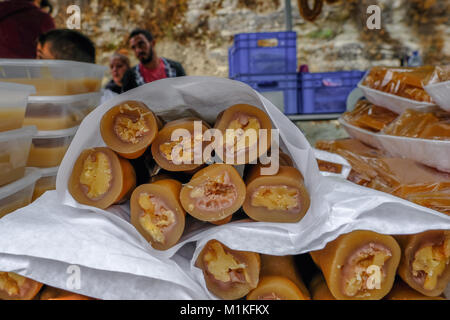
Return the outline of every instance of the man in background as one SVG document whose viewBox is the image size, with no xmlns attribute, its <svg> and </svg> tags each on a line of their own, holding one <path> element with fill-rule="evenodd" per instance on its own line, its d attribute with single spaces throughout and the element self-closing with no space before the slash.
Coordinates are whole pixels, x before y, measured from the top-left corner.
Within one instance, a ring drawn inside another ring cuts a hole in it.
<svg viewBox="0 0 450 320">
<path fill-rule="evenodd" d="M 11 0 L 7 1 L 0 1 L 0 58 L 29 59 L 34 59 L 36 56 L 36 41 L 40 35 L 55 28 L 54 22 L 51 16 L 40 8 L 41 4 L 46 7 L 50 5 L 46 2 L 42 3 L 38 0 Z"/>
<path fill-rule="evenodd" d="M 152 35 L 149 31 L 141 29 L 134 29 L 129 36 L 129 45 L 135 54 L 140 63 L 127 71 L 122 80 L 122 90 L 124 92 L 150 82 L 170 77 L 186 76 L 184 69 L 180 63 L 157 55 L 155 47 L 155 41 Z"/>
<path fill-rule="evenodd" d="M 76 30 L 64 29 L 54 29 L 40 36 L 37 43 L 36 54 L 38 59 L 49 59 L 68 60 L 91 63 L 95 63 L 95 59 L 96 51 L 93 42 L 86 36 Z"/>
</svg>

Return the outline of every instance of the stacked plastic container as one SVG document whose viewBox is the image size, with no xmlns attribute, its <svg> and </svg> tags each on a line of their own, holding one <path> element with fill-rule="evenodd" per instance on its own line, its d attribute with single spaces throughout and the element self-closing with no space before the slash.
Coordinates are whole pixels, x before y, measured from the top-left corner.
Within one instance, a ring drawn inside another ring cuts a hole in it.
<svg viewBox="0 0 450 320">
<path fill-rule="evenodd" d="M 35 198 L 47 190 L 55 189 L 54 181 L 59 166 L 83 118 L 99 104 L 101 97 L 100 93 L 102 81 L 106 67 L 93 64 L 71 61 L 53 60 L 0 59 L 0 87 L 20 86 L 34 89 L 28 94 L 20 110 L 21 120 L 16 132 L 10 133 L 12 142 L 10 148 L 19 148 L 17 142 L 20 135 L 24 141 L 26 135 L 28 143 L 26 151 L 21 153 L 24 159 L 22 168 L 15 171 L 19 173 L 27 167 L 39 168 L 38 170 L 30 169 L 26 171 L 35 178 L 26 181 L 34 180 L 32 188 L 29 192 L 29 199 Z M 19 112 L 10 112 L 5 109 L 4 113 L 17 120 L 4 121 L 5 117 L 0 117 L 0 131 L 13 123 L 19 123 Z M 5 148 L 0 146 L 0 168 L 3 160 L 16 165 L 18 162 L 18 150 L 14 156 L 2 155 Z M 2 98 L 6 104 L 13 101 L 11 97 Z M 2 168 L 0 175 L 0 186 L 4 170 Z M 3 142 L 0 134 L 0 144 Z M 3 194 L 0 189 L 0 199 Z M 36 182 L 36 190 L 33 186 Z"/>
<path fill-rule="evenodd" d="M 26 167 L 33 136 L 37 133 L 36 127 L 32 126 L 23 127 L 24 119 L 26 111 L 28 96 L 36 92 L 34 86 L 0 82 L 0 218 L 16 209 L 30 204 L 35 182 L 39 177 L 37 170 L 27 170 Z"/>
<path fill-rule="evenodd" d="M 348 96 L 353 89 L 357 87 L 359 81 L 363 78 L 365 71 L 352 70 L 354 71 L 343 71 L 316 73 L 302 72 L 298 72 L 298 110 L 300 114 L 313 114 L 336 113 L 342 113 L 346 111 L 346 101 Z"/>
<path fill-rule="evenodd" d="M 286 114 L 297 114 L 297 81 L 296 32 L 289 31 L 283 32 L 243 33 L 235 35 L 233 46 L 229 48 L 229 78 L 243 82 L 247 84 L 267 98 Z"/>
</svg>

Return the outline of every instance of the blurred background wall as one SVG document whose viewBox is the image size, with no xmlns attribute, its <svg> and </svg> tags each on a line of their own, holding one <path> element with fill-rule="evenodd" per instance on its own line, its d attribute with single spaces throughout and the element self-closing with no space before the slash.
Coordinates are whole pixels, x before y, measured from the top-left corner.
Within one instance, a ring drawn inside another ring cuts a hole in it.
<svg viewBox="0 0 450 320">
<path fill-rule="evenodd" d="M 73 3 L 81 7 L 81 31 L 91 37 L 97 45 L 97 63 L 106 64 L 111 53 L 126 46 L 126 37 L 134 27 L 145 27 L 151 30 L 157 38 L 157 47 L 159 55 L 181 61 L 189 75 L 211 75 L 228 77 L 227 49 L 231 45 L 234 34 L 244 32 L 281 31 L 285 29 L 285 0 L 137 0 L 133 1 L 111 0 L 63 0 L 51 1 L 54 7 L 53 15 L 58 27 L 65 27 L 68 16 L 65 9 Z M 363 70 L 375 64 L 399 65 L 399 58 L 405 50 L 419 50 L 425 63 L 435 64 L 450 63 L 450 0 L 339 0 L 333 4 L 324 4 L 322 12 L 314 22 L 305 21 L 300 15 L 296 0 L 291 0 L 293 30 L 297 32 L 297 45 L 298 65 L 307 64 L 312 72 L 356 69 Z M 378 4 L 382 10 L 382 30 L 367 32 L 365 26 L 367 5 Z M 131 53 L 132 62 L 136 61 Z"/>
</svg>

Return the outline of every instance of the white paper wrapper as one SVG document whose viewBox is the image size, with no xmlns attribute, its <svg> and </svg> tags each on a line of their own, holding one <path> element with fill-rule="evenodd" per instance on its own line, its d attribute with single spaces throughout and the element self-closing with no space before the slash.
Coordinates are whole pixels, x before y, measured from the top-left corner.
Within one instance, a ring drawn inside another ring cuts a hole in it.
<svg viewBox="0 0 450 320">
<path fill-rule="evenodd" d="M 172 260 L 159 258 L 148 253 L 148 244 L 138 237 L 129 223 L 111 213 L 96 214 L 91 211 L 72 208 L 58 203 L 55 191 L 49 191 L 29 206 L 18 210 L 0 220 L 1 239 L 0 244 L 0 270 L 15 272 L 47 284 L 64 289 L 69 289 L 66 285 L 70 278 L 68 271 L 69 266 L 74 265 L 80 267 L 81 287 L 72 291 L 102 299 L 204 299 L 204 294 L 201 289 L 186 273 L 179 264 Z"/>
<path fill-rule="evenodd" d="M 450 81 L 444 81 L 446 82 L 442 82 L 425 86 L 424 88 L 440 108 L 449 112 L 450 112 Z"/>
<path fill-rule="evenodd" d="M 322 150 L 316 149 L 314 147 L 314 154 L 316 159 L 318 159 L 342 165 L 342 169 L 341 173 L 335 173 L 323 171 L 321 171 L 321 174 L 325 176 L 329 176 L 340 177 L 346 180 L 352 168 L 348 161 L 340 155 Z"/>
<path fill-rule="evenodd" d="M 244 250 L 276 255 L 297 254 L 319 249 L 340 235 L 357 229 L 366 229 L 388 234 L 405 234 L 421 232 L 430 229 L 450 229 L 450 217 L 384 193 L 358 186 L 339 178 L 322 176 L 318 169 L 314 151 L 298 128 L 272 104 L 243 83 L 226 79 L 206 77 L 186 77 L 158 81 L 132 90 L 102 104 L 83 121 L 59 169 L 57 180 L 57 191 L 49 192 L 33 204 L 10 215 L 0 221 L 1 240 L 0 245 L 0 270 L 13 271 L 54 286 L 64 288 L 67 274 L 62 275 L 67 265 L 75 264 L 82 267 L 84 280 L 82 288 L 76 292 L 104 299 L 110 298 L 189 299 L 215 298 L 207 290 L 200 270 L 193 265 L 200 249 L 209 239 L 217 239 L 235 250 Z M 199 222 L 190 223 L 179 245 L 164 252 L 154 250 L 134 228 L 129 222 L 129 204 L 102 210 L 78 204 L 67 191 L 67 183 L 73 164 L 82 150 L 91 147 L 104 145 L 99 130 L 100 117 L 110 108 L 120 102 L 129 99 L 141 100 L 167 120 L 179 117 L 187 111 L 200 115 L 205 120 L 213 121 L 218 112 L 235 103 L 248 103 L 264 109 L 271 118 L 274 126 L 280 130 L 281 144 L 284 150 L 289 153 L 305 178 L 305 184 L 311 196 L 311 206 L 305 217 L 298 223 L 273 223 L 238 221 L 220 226 Z"/>
<path fill-rule="evenodd" d="M 355 126 L 348 123 L 341 116 L 338 120 L 350 136 L 376 148 L 387 151 L 391 156 L 411 159 L 426 165 L 436 168 L 441 171 L 450 172 L 450 141 L 426 139 L 396 136 L 379 133 L 374 133 Z"/>
</svg>

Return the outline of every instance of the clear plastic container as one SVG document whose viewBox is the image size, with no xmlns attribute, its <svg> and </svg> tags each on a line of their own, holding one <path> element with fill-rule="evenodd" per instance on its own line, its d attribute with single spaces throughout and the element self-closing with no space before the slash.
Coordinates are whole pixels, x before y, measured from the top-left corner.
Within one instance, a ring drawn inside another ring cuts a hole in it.
<svg viewBox="0 0 450 320">
<path fill-rule="evenodd" d="M 33 138 L 29 156 L 28 159 L 27 166 L 31 167 L 46 168 L 59 166 L 79 126 L 67 129 L 50 131 L 39 131 Z"/>
<path fill-rule="evenodd" d="M 11 82 L 32 85 L 36 87 L 36 95 L 43 96 L 73 95 L 77 94 L 100 91 L 103 77 L 107 67 L 88 63 L 63 60 L 43 60 L 21 59 L 0 59 L 0 81 Z"/>
<path fill-rule="evenodd" d="M 60 166 L 56 167 L 40 169 L 41 176 L 39 180 L 36 182 L 32 198 L 32 201 L 34 201 L 47 191 L 56 189 L 56 178 L 59 167 Z"/>
<path fill-rule="evenodd" d="M 27 168 L 24 177 L 14 182 L 0 188 L 0 218 L 18 209 L 26 206 L 31 203 L 32 196 L 34 189 L 36 181 L 40 178 L 41 174 L 39 169 L 33 168 Z"/>
<path fill-rule="evenodd" d="M 23 177 L 24 175 L 32 139 L 37 132 L 36 127 L 32 126 L 0 133 L 0 187 Z"/>
<path fill-rule="evenodd" d="M 35 125 L 40 130 L 58 130 L 71 128 L 80 124 L 84 117 L 92 111 L 99 104 L 101 97 L 101 92 L 96 92 L 92 93 L 66 96 L 33 96 L 29 97 L 25 115 L 24 125 Z"/>
<path fill-rule="evenodd" d="M 27 105 L 28 96 L 37 92 L 33 86 L 16 84 L 14 83 L 0 82 L 0 132 L 22 128 Z"/>
</svg>

